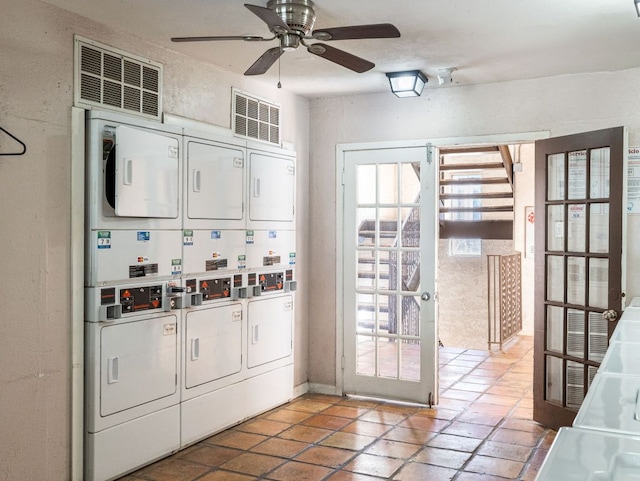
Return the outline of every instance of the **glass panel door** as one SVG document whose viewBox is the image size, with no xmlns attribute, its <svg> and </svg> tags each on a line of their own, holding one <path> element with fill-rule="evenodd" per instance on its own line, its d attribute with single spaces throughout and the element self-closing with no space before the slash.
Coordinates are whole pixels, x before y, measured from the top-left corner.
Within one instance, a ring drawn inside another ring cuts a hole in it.
<svg viewBox="0 0 640 481">
<path fill-rule="evenodd" d="M 603 314 L 606 310 L 622 311 L 621 265 L 622 251 L 622 184 L 624 163 L 623 148 L 624 128 L 618 128 L 536 142 L 536 184 L 545 187 L 536 190 L 536 210 L 541 213 L 542 222 L 536 223 L 535 366 L 534 420 L 553 428 L 570 425 L 581 404 L 607 348 L 608 339 L 616 324 L 604 321 Z"/>
<path fill-rule="evenodd" d="M 434 291 L 435 287 L 436 195 L 436 177 L 434 164 L 427 161 L 427 147 L 409 147 L 394 149 L 345 151 L 344 262 L 344 393 L 366 395 L 426 403 L 436 401 L 436 340 Z"/>
</svg>

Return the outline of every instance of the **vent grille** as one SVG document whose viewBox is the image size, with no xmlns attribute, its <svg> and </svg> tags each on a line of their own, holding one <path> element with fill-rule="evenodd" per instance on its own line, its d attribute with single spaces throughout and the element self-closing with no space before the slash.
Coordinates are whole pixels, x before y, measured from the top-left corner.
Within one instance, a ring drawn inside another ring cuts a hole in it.
<svg viewBox="0 0 640 481">
<path fill-rule="evenodd" d="M 267 101 L 247 94 L 238 90 L 234 89 L 232 97 L 233 127 L 235 136 L 238 136 L 266 142 L 271 144 L 280 145 L 280 106 Z"/>
<path fill-rule="evenodd" d="M 148 118 L 160 119 L 162 111 L 161 101 L 162 75 L 162 65 L 80 37 L 76 37 L 75 106 L 88 107 L 100 106 Z"/>
</svg>

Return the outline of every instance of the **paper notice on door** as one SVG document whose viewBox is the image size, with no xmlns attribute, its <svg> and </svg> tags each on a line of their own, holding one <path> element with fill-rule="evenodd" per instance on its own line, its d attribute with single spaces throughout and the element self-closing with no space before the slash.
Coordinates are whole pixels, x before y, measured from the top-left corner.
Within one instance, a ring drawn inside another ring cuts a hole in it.
<svg viewBox="0 0 640 481">
<path fill-rule="evenodd" d="M 626 211 L 630 214 L 640 214 L 640 147 L 629 147 L 628 152 L 627 189 L 627 200 Z"/>
</svg>

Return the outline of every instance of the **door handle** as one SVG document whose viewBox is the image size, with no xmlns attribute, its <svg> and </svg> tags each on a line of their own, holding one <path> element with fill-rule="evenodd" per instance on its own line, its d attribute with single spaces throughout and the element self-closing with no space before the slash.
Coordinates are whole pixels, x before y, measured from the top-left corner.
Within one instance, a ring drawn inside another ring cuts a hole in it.
<svg viewBox="0 0 640 481">
<path fill-rule="evenodd" d="M 123 184 L 126 185 L 132 185 L 133 179 L 132 180 L 133 174 L 133 170 L 132 159 L 124 159 L 125 163 L 124 173 Z"/>
<path fill-rule="evenodd" d="M 195 361 L 199 360 L 199 338 L 196 338 L 191 340 L 191 361 Z"/>
<path fill-rule="evenodd" d="M 614 322 L 618 319 L 618 315 L 616 310 L 607 310 L 602 313 L 603 318 L 609 322 Z"/>
<path fill-rule="evenodd" d="M 119 357 L 114 357 L 112 358 L 108 358 L 107 363 L 107 384 L 113 384 L 118 382 L 119 374 Z"/>
<path fill-rule="evenodd" d="M 254 197 L 259 198 L 260 196 L 260 178 L 255 178 L 254 181 Z"/>
<path fill-rule="evenodd" d="M 201 171 L 199 170 L 194 170 L 193 173 L 193 192 L 197 192 L 196 193 L 201 191 Z"/>
</svg>

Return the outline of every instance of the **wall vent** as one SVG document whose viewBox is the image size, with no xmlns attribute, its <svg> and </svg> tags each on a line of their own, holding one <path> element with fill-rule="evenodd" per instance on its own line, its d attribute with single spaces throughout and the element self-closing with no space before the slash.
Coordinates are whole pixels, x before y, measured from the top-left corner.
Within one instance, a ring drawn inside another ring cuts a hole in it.
<svg viewBox="0 0 640 481">
<path fill-rule="evenodd" d="M 280 106 L 266 100 L 253 96 L 234 88 L 232 95 L 232 128 L 235 135 L 237 136 L 261 141 L 276 145 L 280 145 Z"/>
<path fill-rule="evenodd" d="M 162 65 L 157 63 L 81 37 L 75 36 L 74 105 L 81 108 L 101 107 L 155 119 L 161 121 L 162 107 Z"/>
</svg>

